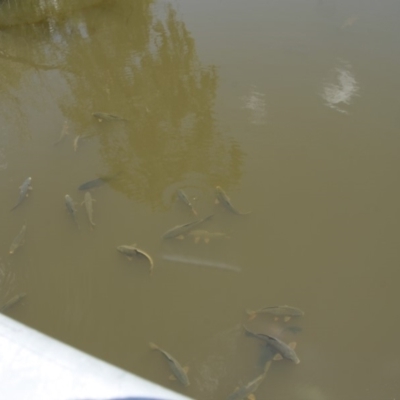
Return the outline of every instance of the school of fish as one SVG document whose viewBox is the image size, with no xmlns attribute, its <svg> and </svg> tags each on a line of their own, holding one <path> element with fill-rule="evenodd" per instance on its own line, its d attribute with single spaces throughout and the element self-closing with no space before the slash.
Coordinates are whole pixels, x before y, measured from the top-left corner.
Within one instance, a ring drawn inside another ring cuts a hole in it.
<svg viewBox="0 0 400 400">
<path fill-rule="evenodd" d="M 264 345 L 266 350 L 262 370 L 251 380 L 226 396 L 227 400 L 254 399 L 254 392 L 262 385 L 273 362 L 283 358 L 289 360 L 298 365 L 300 360 L 295 351 L 295 342 L 287 343 L 277 336 L 288 332 L 296 333 L 302 328 L 296 327 L 282 327 L 279 335 L 262 332 L 257 332 L 243 325 L 245 333 L 260 340 Z M 227 233 L 220 231 L 210 231 L 198 228 L 211 221 L 215 214 L 210 214 L 169 228 L 161 236 L 161 240 L 173 240 L 193 238 L 195 245 L 202 242 L 206 244 L 215 239 L 229 239 L 230 237 Z M 91 190 L 95 189 L 118 177 L 114 176 L 96 178 L 83 183 L 77 189 L 85 192 L 81 205 L 85 208 L 90 229 L 98 228 L 94 220 L 94 204 L 96 200 L 92 197 Z M 271 316 L 275 321 L 282 317 L 283 324 L 291 319 L 303 316 L 304 312 L 298 308 L 285 305 L 269 306 L 254 310 L 246 310 L 250 321 L 261 315 Z M 184 255 L 176 254 L 165 254 L 160 257 L 170 262 L 179 263 L 187 265 L 195 265 L 229 271 L 240 272 L 240 267 L 209 259 L 199 259 Z M 170 378 L 175 380 L 185 387 L 189 386 L 188 368 L 181 365 L 174 356 L 150 341 L 150 348 L 159 352 L 163 355 L 172 374 Z M 123 244 L 116 247 L 117 251 L 138 265 L 146 264 L 151 276 L 154 270 L 154 259 L 149 253 L 133 244 L 129 245 Z M 231 199 L 220 186 L 216 186 L 214 192 L 215 202 L 223 207 L 231 214 L 244 216 L 250 214 L 249 210 L 244 212 L 238 210 L 232 203 Z M 176 199 L 181 202 L 181 207 L 185 207 L 197 218 L 198 212 L 193 203 L 194 199 L 181 188 L 176 191 Z M 13 211 L 23 203 L 32 189 L 32 177 L 27 177 L 19 188 L 19 196 L 11 211 Z M 64 199 L 66 211 L 79 230 L 77 202 L 67 193 Z M 13 255 L 25 242 L 27 226 L 25 222 L 18 234 L 13 240 L 10 246 L 9 254 Z M 4 312 L 12 308 L 28 295 L 24 292 L 11 297 L 0 306 L 0 312 Z M 99 122 L 128 121 L 115 115 L 96 111 L 92 116 Z M 64 141 L 69 134 L 67 120 L 63 126 L 60 137 L 53 145 L 57 145 Z M 77 151 L 80 139 L 86 136 L 76 135 L 73 144 L 74 151 Z"/>
</svg>

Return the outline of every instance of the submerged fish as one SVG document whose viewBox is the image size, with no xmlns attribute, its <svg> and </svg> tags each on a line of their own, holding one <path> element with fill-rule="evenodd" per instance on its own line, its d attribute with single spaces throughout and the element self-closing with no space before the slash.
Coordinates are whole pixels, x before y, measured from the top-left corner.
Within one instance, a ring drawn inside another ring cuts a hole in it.
<svg viewBox="0 0 400 400">
<path fill-rule="evenodd" d="M 24 224 L 21 229 L 17 236 L 14 239 L 10 247 L 9 254 L 14 254 L 15 250 L 24 244 L 24 241 L 26 229 L 26 224 Z"/>
<path fill-rule="evenodd" d="M 174 375 L 181 384 L 186 387 L 190 385 L 190 383 L 189 379 L 187 375 L 187 367 L 182 367 L 179 362 L 168 353 L 162 349 L 160 348 L 155 344 L 150 342 L 149 345 L 152 350 L 157 350 L 161 352 L 166 358 L 171 369 Z"/>
<path fill-rule="evenodd" d="M 245 385 L 237 389 L 227 397 L 227 400 L 242 400 L 247 398 L 258 389 L 259 385 L 262 383 L 266 376 L 266 372 L 267 372 L 271 363 L 271 361 L 269 361 L 265 371 L 260 375 L 256 377 L 256 378 Z"/>
<path fill-rule="evenodd" d="M 239 215 L 246 215 L 251 213 L 249 212 L 241 212 L 236 209 L 232 204 L 230 199 L 223 189 L 219 186 L 217 186 L 216 189 L 216 198 L 217 202 L 221 203 L 224 207 L 233 213 Z"/>
<path fill-rule="evenodd" d="M 176 226 L 172 228 L 163 234 L 163 238 L 166 239 L 172 238 L 176 237 L 181 236 L 186 233 L 193 229 L 196 226 L 212 218 L 214 214 L 212 214 L 204 218 L 181 225 Z"/>
<path fill-rule="evenodd" d="M 117 247 L 117 250 L 131 259 L 134 256 L 138 256 L 147 259 L 150 265 L 150 274 L 152 274 L 154 266 L 154 264 L 153 260 L 149 254 L 142 250 L 137 248 L 136 245 L 122 245 Z"/>
<path fill-rule="evenodd" d="M 86 182 L 82 184 L 78 187 L 78 190 L 84 191 L 82 190 L 87 190 L 104 185 L 106 182 L 110 181 L 116 177 L 116 175 L 112 175 L 110 176 L 106 176 L 94 179 Z"/>
<path fill-rule="evenodd" d="M 208 260 L 192 258 L 183 256 L 175 255 L 163 255 L 162 258 L 168 261 L 171 261 L 196 265 L 203 266 L 236 272 L 240 272 L 241 268 L 237 266 L 219 262 Z"/>
<path fill-rule="evenodd" d="M 0 312 L 3 312 L 17 303 L 23 298 L 26 296 L 26 293 L 21 293 L 13 297 L 8 301 L 0 307 Z"/>
<path fill-rule="evenodd" d="M 73 146 L 75 153 L 78 149 L 79 142 L 83 139 L 86 139 L 91 137 L 95 135 L 76 135 L 76 136 L 73 142 Z"/>
<path fill-rule="evenodd" d="M 72 216 L 75 222 L 76 223 L 77 223 L 76 218 L 76 213 L 77 211 L 75 207 L 75 203 L 71 197 L 67 194 L 66 196 L 65 194 L 65 203 L 68 211 Z"/>
<path fill-rule="evenodd" d="M 9 211 L 12 211 L 21 204 L 25 197 L 27 197 L 28 191 L 31 190 L 32 190 L 31 181 L 32 183 L 32 178 L 30 177 L 28 177 L 23 183 L 20 187 L 20 194 L 17 202 L 13 208 Z"/>
<path fill-rule="evenodd" d="M 210 232 L 206 230 L 193 230 L 187 234 L 194 237 L 195 244 L 202 240 L 206 243 L 207 243 L 213 238 L 229 238 L 229 236 L 222 232 Z"/>
<path fill-rule="evenodd" d="M 55 143 L 54 141 L 53 145 L 56 145 L 63 141 L 67 135 L 69 135 L 68 127 L 68 123 L 66 120 L 63 125 L 63 127 L 59 138 Z"/>
<path fill-rule="evenodd" d="M 73 143 L 73 147 L 75 152 L 76 152 L 78 148 L 78 144 L 81 137 L 81 135 L 77 135 L 74 140 Z"/>
<path fill-rule="evenodd" d="M 180 189 L 177 192 L 179 199 L 189 207 L 193 213 L 193 214 L 197 216 L 198 215 L 197 212 L 184 191 Z"/>
<path fill-rule="evenodd" d="M 82 204 L 84 204 L 88 217 L 89 221 L 92 226 L 95 226 L 95 223 L 93 221 L 93 202 L 97 200 L 95 200 L 93 199 L 90 193 L 91 192 L 86 192 L 84 196 L 84 200 Z"/>
<path fill-rule="evenodd" d="M 100 112 L 96 112 L 92 114 L 95 118 L 97 118 L 99 122 L 102 122 L 103 120 L 108 121 L 127 121 L 126 119 L 118 116 L 106 113 Z"/>
<path fill-rule="evenodd" d="M 300 360 L 292 347 L 291 347 L 279 339 L 275 337 L 266 334 L 253 332 L 243 325 L 246 332 L 257 338 L 265 341 L 277 351 L 282 357 L 290 360 L 297 364 L 300 363 Z"/>
<path fill-rule="evenodd" d="M 249 319 L 253 319 L 257 315 L 263 313 L 270 314 L 276 316 L 291 317 L 295 317 L 304 316 L 305 312 L 297 308 L 286 305 L 282 305 L 280 306 L 272 306 L 266 307 L 256 310 L 246 310 L 246 312 L 249 316 Z"/>
</svg>

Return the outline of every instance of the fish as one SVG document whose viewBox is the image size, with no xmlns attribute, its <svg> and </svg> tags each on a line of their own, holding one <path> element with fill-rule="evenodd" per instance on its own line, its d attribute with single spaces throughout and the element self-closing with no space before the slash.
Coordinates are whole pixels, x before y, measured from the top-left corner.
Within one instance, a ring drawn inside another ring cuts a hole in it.
<svg viewBox="0 0 400 400">
<path fill-rule="evenodd" d="M 23 298 L 26 296 L 26 293 L 21 293 L 13 297 L 8 301 L 0 307 L 0 312 L 3 312 L 17 303 Z"/>
<path fill-rule="evenodd" d="M 75 207 L 75 203 L 71 197 L 67 194 L 66 196 L 65 194 L 65 203 L 68 211 L 72 216 L 75 222 L 78 226 L 79 229 L 79 226 L 76 220 L 76 213 L 77 211 Z"/>
<path fill-rule="evenodd" d="M 186 194 L 183 190 L 179 189 L 177 192 L 178 196 L 178 198 L 190 208 L 193 213 L 193 214 L 197 216 L 198 214 L 194 207 L 190 201 Z"/>
<path fill-rule="evenodd" d="M 286 305 L 282 305 L 278 306 L 272 306 L 266 307 L 256 310 L 246 310 L 246 312 L 249 316 L 249 320 L 254 319 L 257 314 L 265 313 L 270 314 L 276 316 L 281 316 L 285 317 L 285 321 L 289 320 L 291 316 L 292 317 L 297 317 L 305 315 L 304 311 L 297 308 Z"/>
<path fill-rule="evenodd" d="M 205 243 L 209 243 L 210 239 L 215 238 L 229 238 L 229 236 L 222 232 L 210 232 L 206 230 L 193 230 L 187 234 L 194 237 L 195 244 L 202 240 L 204 240 Z"/>
<path fill-rule="evenodd" d="M 162 237 L 165 239 L 174 238 L 180 236 L 182 237 L 183 235 L 191 230 L 196 226 L 212 218 L 213 214 L 210 215 L 204 218 L 200 219 L 181 225 L 176 226 L 164 233 Z"/>
<path fill-rule="evenodd" d="M 248 398 L 254 398 L 254 396 L 249 396 L 256 391 L 265 378 L 270 365 L 271 365 L 271 361 L 268 361 L 268 366 L 264 372 L 248 383 L 237 389 L 227 397 L 227 400 L 242 400 Z"/>
<path fill-rule="evenodd" d="M 9 211 L 12 211 L 22 203 L 22 202 L 28 194 L 28 191 L 33 189 L 32 188 L 31 184 L 32 182 L 32 178 L 30 177 L 28 177 L 23 183 L 20 187 L 20 194 L 17 202 L 13 208 Z"/>
<path fill-rule="evenodd" d="M 90 223 L 93 228 L 95 225 L 95 223 L 93 221 L 93 202 L 97 200 L 93 199 L 90 193 L 91 192 L 86 192 L 84 196 L 84 200 L 82 204 L 84 204 L 88 217 Z"/>
<path fill-rule="evenodd" d="M 162 257 L 164 260 L 177 262 L 209 267 L 214 268 L 236 272 L 240 272 L 241 268 L 237 266 L 210 260 L 205 260 L 182 256 L 176 255 L 163 255 Z"/>
<path fill-rule="evenodd" d="M 95 118 L 97 118 L 99 122 L 102 122 L 103 120 L 108 121 L 127 121 L 127 119 L 114 115 L 102 112 L 96 112 L 92 114 Z"/>
<path fill-rule="evenodd" d="M 241 212 L 236 209 L 232 204 L 230 199 L 223 189 L 219 186 L 217 186 L 216 189 L 216 199 L 217 203 L 221 203 L 223 206 L 231 212 L 238 215 L 246 215 L 252 213 L 250 212 Z"/>
<path fill-rule="evenodd" d="M 116 175 L 112 175 L 110 176 L 106 176 L 94 179 L 86 182 L 82 184 L 78 187 L 78 190 L 84 191 L 82 190 L 87 190 L 104 185 L 106 182 L 110 181 L 116 177 Z"/>
<path fill-rule="evenodd" d="M 81 137 L 81 135 L 77 135 L 74 140 L 73 143 L 73 147 L 75 152 L 76 152 L 78 148 L 78 144 Z"/>
<path fill-rule="evenodd" d="M 64 140 L 67 135 L 69 135 L 68 127 L 68 123 L 66 120 L 63 125 L 63 127 L 59 138 L 55 143 L 54 141 L 53 145 L 56 145 L 60 143 Z"/>
<path fill-rule="evenodd" d="M 262 333 L 257 333 L 250 330 L 244 325 L 243 326 L 246 332 L 259 339 L 267 342 L 271 346 L 284 358 L 288 359 L 292 361 L 296 364 L 300 363 L 300 360 L 292 347 L 288 345 L 279 339 L 275 337 Z"/>
<path fill-rule="evenodd" d="M 78 145 L 79 143 L 82 139 L 86 139 L 95 136 L 93 135 L 76 135 L 76 136 L 73 142 L 73 146 L 75 153 L 78 149 Z"/>
<path fill-rule="evenodd" d="M 152 274 L 154 266 L 154 263 L 152 258 L 149 254 L 142 250 L 137 248 L 135 244 L 131 245 L 122 245 L 117 247 L 117 250 L 131 259 L 133 256 L 137 256 L 145 258 L 149 261 L 150 267 L 150 274 Z"/>
<path fill-rule="evenodd" d="M 159 347 L 155 344 L 151 342 L 150 341 L 149 345 L 152 350 L 157 350 L 161 352 L 166 358 L 168 362 L 169 366 L 177 380 L 184 386 L 186 387 L 190 385 L 190 383 L 189 379 L 187 375 L 188 368 L 186 367 L 182 367 L 179 362 L 168 353 Z"/>
<path fill-rule="evenodd" d="M 14 253 L 16 250 L 17 249 L 24 244 L 24 241 L 26 229 L 26 224 L 24 224 L 21 229 L 17 236 L 14 239 L 10 247 L 9 254 L 14 254 Z"/>
</svg>

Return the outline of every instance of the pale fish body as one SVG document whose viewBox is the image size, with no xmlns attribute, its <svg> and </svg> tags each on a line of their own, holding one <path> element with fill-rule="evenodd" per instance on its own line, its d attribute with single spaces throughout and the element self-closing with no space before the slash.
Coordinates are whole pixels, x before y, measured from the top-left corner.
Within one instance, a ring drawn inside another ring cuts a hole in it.
<svg viewBox="0 0 400 400">
<path fill-rule="evenodd" d="M 185 192 L 183 190 L 179 189 L 177 192 L 179 199 L 184 203 L 192 210 L 193 214 L 197 216 L 197 212 L 194 208 L 194 206 L 193 206 Z"/>
<path fill-rule="evenodd" d="M 141 257 L 147 259 L 150 265 L 150 274 L 152 274 L 154 266 L 154 263 L 152 258 L 149 254 L 142 250 L 137 248 L 135 245 L 122 245 L 117 247 L 117 250 L 123 254 L 129 257 L 133 257 L 136 256 Z"/>
<path fill-rule="evenodd" d="M 81 139 L 81 135 L 77 135 L 74 139 L 73 144 L 74 151 L 76 152 L 78 148 L 78 144 L 80 139 Z"/>
<path fill-rule="evenodd" d="M 187 264 L 202 266 L 219 269 L 228 271 L 239 272 L 241 271 L 241 267 L 237 266 L 211 260 L 199 259 L 185 256 L 175 255 L 164 255 L 161 257 L 165 260 Z"/>
<path fill-rule="evenodd" d="M 193 236 L 196 244 L 197 243 L 201 240 L 204 240 L 205 243 L 208 243 L 211 239 L 216 238 L 229 238 L 229 236 L 222 232 L 210 232 L 206 230 L 193 230 L 188 233 L 188 235 Z"/>
<path fill-rule="evenodd" d="M 280 306 L 274 306 L 266 307 L 256 310 L 246 310 L 247 313 L 251 316 L 256 315 L 261 313 L 265 313 L 277 316 L 284 316 L 295 317 L 304 316 L 305 312 L 297 308 L 286 305 L 282 305 Z"/>
<path fill-rule="evenodd" d="M 73 144 L 73 146 L 75 153 L 78 149 L 79 143 L 82 139 L 86 139 L 91 137 L 94 135 L 77 135 L 74 139 Z"/>
<path fill-rule="evenodd" d="M 301 362 L 297 355 L 293 348 L 288 345 L 279 339 L 275 337 L 266 334 L 253 332 L 244 326 L 245 331 L 257 338 L 265 341 L 277 351 L 282 357 L 290 360 L 297 364 Z"/>
<path fill-rule="evenodd" d="M 179 362 L 168 353 L 153 343 L 149 343 L 150 348 L 153 350 L 157 350 L 161 352 L 166 358 L 168 362 L 169 366 L 172 371 L 174 375 L 181 384 L 186 387 L 190 385 L 190 383 L 189 379 L 187 375 L 186 369 L 181 366 Z"/>
<path fill-rule="evenodd" d="M 89 221 L 92 226 L 95 226 L 95 224 L 93 220 L 93 202 L 95 201 L 92 197 L 90 193 L 91 192 L 86 192 L 84 196 L 84 203 L 85 207 L 88 217 Z"/>
<path fill-rule="evenodd" d="M 26 224 L 24 224 L 21 229 L 17 236 L 14 239 L 10 247 L 9 254 L 14 254 L 14 253 L 16 250 L 17 249 L 24 244 L 24 241 L 26 229 Z"/>
<path fill-rule="evenodd" d="M 282 357 L 288 359 L 292 361 L 296 364 L 300 363 L 300 360 L 297 355 L 293 348 L 292 348 L 288 345 L 279 339 L 275 337 L 267 335 L 266 335 L 268 338 L 267 343 L 271 345 L 273 347 L 280 353 Z"/>
<path fill-rule="evenodd" d="M 65 201 L 66 207 L 68 211 L 71 215 L 78 227 L 79 230 L 79 226 L 76 220 L 76 213 L 77 211 L 75 207 L 75 203 L 71 197 L 67 194 L 66 196 L 65 194 Z"/>
<path fill-rule="evenodd" d="M 250 212 L 241 212 L 236 209 L 232 204 L 230 199 L 223 189 L 219 186 L 217 186 L 216 189 L 216 197 L 218 202 L 219 202 L 227 209 L 231 212 L 238 215 L 243 215 L 250 214 Z"/>
<path fill-rule="evenodd" d="M 25 197 L 27 197 L 27 194 L 29 190 L 32 190 L 31 181 L 32 183 L 32 178 L 30 177 L 28 177 L 23 183 L 20 187 L 20 194 L 17 202 L 13 208 L 10 211 L 14 210 L 17 207 L 21 204 Z"/>
<path fill-rule="evenodd" d="M 269 362 L 267 367 L 265 369 L 264 373 L 263 373 L 247 384 L 241 387 L 236 390 L 231 394 L 228 396 L 227 400 L 241 400 L 245 399 L 250 395 L 257 390 L 259 386 L 265 378 L 266 377 L 266 373 L 268 370 L 271 362 Z"/>
<path fill-rule="evenodd" d="M 21 293 L 13 297 L 8 301 L 0 307 L 0 312 L 3 312 L 17 303 L 23 298 L 26 296 L 26 293 Z"/>
<path fill-rule="evenodd" d="M 103 120 L 108 121 L 126 121 L 126 119 L 118 116 L 102 112 L 96 112 L 92 114 L 92 115 L 100 121 L 98 122 L 102 122 Z"/>
<path fill-rule="evenodd" d="M 59 139 L 53 144 L 56 145 L 62 142 L 67 135 L 69 135 L 68 127 L 68 123 L 66 120 L 63 125 L 63 126 Z"/>
<path fill-rule="evenodd" d="M 181 225 L 175 226 L 177 227 L 172 228 L 163 234 L 163 238 L 165 239 L 172 238 L 182 235 L 188 232 L 194 228 L 196 226 L 212 218 L 213 214 L 212 214 L 204 218 Z"/>
</svg>

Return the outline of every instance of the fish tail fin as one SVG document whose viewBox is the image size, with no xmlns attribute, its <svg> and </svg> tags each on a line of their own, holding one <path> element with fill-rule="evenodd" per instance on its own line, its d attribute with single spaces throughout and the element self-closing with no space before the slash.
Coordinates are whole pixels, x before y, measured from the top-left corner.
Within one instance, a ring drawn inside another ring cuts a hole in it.
<svg viewBox="0 0 400 400">
<path fill-rule="evenodd" d="M 158 350 L 159 348 L 155 343 L 151 342 L 149 342 L 149 345 L 150 349 L 154 350 Z"/>
</svg>

